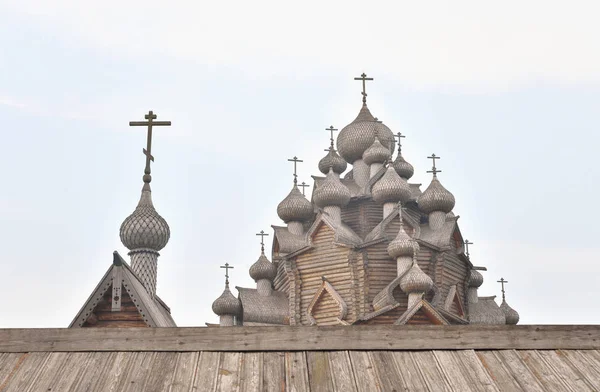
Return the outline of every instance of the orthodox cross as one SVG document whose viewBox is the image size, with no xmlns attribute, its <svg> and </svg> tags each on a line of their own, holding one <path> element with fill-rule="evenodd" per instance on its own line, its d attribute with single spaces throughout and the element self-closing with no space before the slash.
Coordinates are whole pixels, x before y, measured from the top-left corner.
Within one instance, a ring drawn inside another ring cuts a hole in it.
<svg viewBox="0 0 600 392">
<path fill-rule="evenodd" d="M 325 129 L 331 133 L 330 142 L 331 140 L 331 150 L 333 150 L 334 144 L 334 136 L 333 132 L 338 131 L 338 129 L 335 129 L 332 124 L 329 128 L 327 128 Z"/>
<path fill-rule="evenodd" d="M 355 77 L 354 80 L 361 80 L 362 82 L 363 92 L 362 90 L 363 99 L 362 97 L 363 104 L 366 104 L 366 99 L 367 95 L 366 90 L 366 81 L 373 81 L 373 78 L 368 78 L 366 74 L 364 73 L 362 73 L 360 77 Z"/>
<path fill-rule="evenodd" d="M 295 155 L 292 159 L 288 159 L 288 161 L 293 162 L 294 162 L 294 183 L 296 186 L 297 182 L 297 163 L 299 162 L 303 162 L 303 160 L 299 160 Z"/>
<path fill-rule="evenodd" d="M 302 187 L 302 192 L 304 196 L 305 194 L 305 189 L 306 187 L 310 187 L 310 185 L 309 185 L 304 182 L 301 182 L 303 183 L 298 186 Z"/>
<path fill-rule="evenodd" d="M 464 242 L 465 248 L 465 253 L 468 259 L 470 257 L 469 250 L 469 245 L 475 244 L 471 242 L 470 243 L 468 239 L 467 238 Z"/>
<path fill-rule="evenodd" d="M 504 302 L 505 300 L 505 293 L 504 284 L 509 282 L 503 279 L 505 278 L 502 278 L 498 281 L 496 282 L 501 283 L 502 290 L 501 288 L 502 294 L 502 298 Z"/>
<path fill-rule="evenodd" d="M 261 236 L 261 251 L 264 252 L 264 236 L 269 236 L 269 234 L 264 232 L 262 229 L 260 232 L 255 235 L 257 236 Z"/>
<path fill-rule="evenodd" d="M 405 138 L 407 136 L 402 135 L 401 132 L 399 132 L 393 137 L 398 139 L 398 152 L 400 155 L 401 151 L 401 146 L 402 148 L 401 142 L 401 138 Z"/>
<path fill-rule="evenodd" d="M 427 171 L 427 173 L 433 173 L 433 176 L 436 177 L 436 174 L 442 171 L 436 169 L 435 160 L 438 159 L 442 159 L 434 154 L 430 155 L 432 156 L 427 157 L 428 159 L 432 159 L 433 163 L 433 166 L 431 171 Z"/>
<path fill-rule="evenodd" d="M 145 174 L 143 178 L 144 182 L 150 183 L 151 177 L 150 161 L 154 162 L 154 158 L 151 153 L 152 135 L 152 126 L 171 126 L 171 121 L 154 121 L 157 117 L 151 109 L 144 117 L 148 121 L 130 121 L 129 124 L 131 126 L 148 126 L 147 135 L 147 147 L 143 148 L 143 152 L 146 157 L 146 164 L 144 172 Z"/>
<path fill-rule="evenodd" d="M 225 282 L 228 287 L 229 283 L 229 276 L 228 271 L 229 269 L 233 269 L 234 267 L 229 265 L 229 263 L 225 263 L 225 265 L 224 266 L 220 266 L 220 268 L 222 268 L 226 270 L 225 274 L 226 280 L 226 282 Z"/>
</svg>

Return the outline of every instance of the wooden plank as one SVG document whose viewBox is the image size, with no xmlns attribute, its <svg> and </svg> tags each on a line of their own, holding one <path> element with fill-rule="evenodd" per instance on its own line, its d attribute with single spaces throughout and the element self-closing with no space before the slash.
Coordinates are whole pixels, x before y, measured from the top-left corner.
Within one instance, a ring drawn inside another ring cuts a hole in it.
<svg viewBox="0 0 600 392">
<path fill-rule="evenodd" d="M 587 357 L 590 350 L 583 351 L 573 350 L 561 350 L 556 353 L 562 357 L 563 361 L 566 361 L 584 377 L 587 383 L 593 386 L 596 390 L 600 390 L 600 369 L 596 369 L 594 365 L 588 361 Z"/>
<path fill-rule="evenodd" d="M 286 352 L 285 355 L 286 392 L 301 392 L 309 390 L 308 369 L 305 352 Z"/>
<path fill-rule="evenodd" d="M 270 392 L 284 392 L 286 387 L 285 372 L 285 354 L 282 352 L 265 352 L 263 355 L 263 377 L 262 381 L 263 385 L 263 391 Z"/>
<path fill-rule="evenodd" d="M 328 353 L 330 365 L 330 369 L 332 378 L 333 389 L 331 390 L 338 391 L 353 392 L 357 391 L 357 388 L 353 371 L 348 351 L 333 351 Z"/>
<path fill-rule="evenodd" d="M 311 392 L 327 392 L 333 390 L 333 386 L 330 363 L 328 352 L 318 351 L 311 351 L 306 353 L 307 359 L 309 379 L 310 389 Z"/>
<path fill-rule="evenodd" d="M 111 360 L 104 369 L 102 373 L 98 374 L 98 378 L 97 382 L 94 386 L 94 391 L 122 391 L 125 387 L 125 382 L 136 358 L 137 353 L 123 352 L 119 352 Z"/>
<path fill-rule="evenodd" d="M 83 391 L 93 391 L 98 390 L 94 387 L 102 378 L 102 376 L 112 364 L 115 360 L 117 356 L 117 353 L 97 352 L 90 352 L 90 356 L 83 366 L 80 367 L 80 371 L 75 382 L 70 387 L 68 391 L 72 392 Z"/>
<path fill-rule="evenodd" d="M 555 373 L 553 369 L 546 364 L 536 351 L 528 350 L 521 350 L 516 352 L 541 384 L 544 386 L 545 390 L 558 391 L 570 391 L 564 384 L 562 379 Z"/>
<path fill-rule="evenodd" d="M 137 392 L 145 392 L 145 384 L 146 380 L 150 374 L 150 372 L 154 359 L 158 353 L 154 352 L 140 352 L 136 353 L 130 370 L 123 384 L 123 387 L 118 391 Z"/>
<path fill-rule="evenodd" d="M 394 391 L 408 390 L 407 384 L 403 379 L 402 375 L 395 362 L 392 352 L 386 351 L 375 351 L 369 353 L 373 365 L 378 378 L 380 382 L 380 386 L 383 391 Z"/>
<path fill-rule="evenodd" d="M 198 361 L 195 371 L 196 377 L 195 375 L 194 384 L 191 390 L 198 391 L 212 391 L 216 390 L 216 386 L 221 354 L 223 353 L 215 352 L 202 352 Z M 222 328 L 225 329 L 233 329 L 231 328 Z"/>
<path fill-rule="evenodd" d="M 522 390 L 531 391 L 538 391 L 540 392 L 545 391 L 536 378 L 525 364 L 515 350 L 502 350 L 493 352 L 511 373 L 520 386 Z"/>
<path fill-rule="evenodd" d="M 433 351 L 434 355 L 441 369 L 452 388 L 458 391 L 478 391 L 478 390 L 471 379 L 462 365 L 455 356 L 457 352 L 453 351 Z"/>
<path fill-rule="evenodd" d="M 52 390 L 52 387 L 56 380 L 56 377 L 59 376 L 68 357 L 69 353 L 50 353 L 50 354 L 45 362 L 39 369 L 35 377 L 32 377 L 31 383 L 22 391 L 41 391 Z"/>
<path fill-rule="evenodd" d="M 576 368 L 572 367 L 558 355 L 557 351 L 551 350 L 539 350 L 538 353 L 548 365 L 552 367 L 557 375 L 562 379 L 565 384 L 569 386 L 571 391 L 594 391 L 593 385 L 589 384 L 584 377 Z"/>
<path fill-rule="evenodd" d="M 144 382 L 143 391 L 146 392 L 162 392 L 167 391 L 172 384 L 171 379 L 172 381 L 177 363 L 178 353 L 170 352 L 156 352 L 151 365 L 150 370 Z"/>
<path fill-rule="evenodd" d="M 413 353 L 407 352 L 393 352 L 393 356 L 395 365 L 400 371 L 404 381 L 408 390 L 429 390 L 426 381 L 423 376 L 422 370 L 413 359 Z"/>
<path fill-rule="evenodd" d="M 37 387 L 41 390 L 43 389 L 47 391 L 67 391 L 77 380 L 86 367 L 89 360 L 93 353 L 81 353 L 76 352 L 72 353 L 62 353 L 67 355 L 59 368 L 54 371 L 51 377 L 51 381 L 46 385 Z M 60 353 L 52 353 L 55 354 L 62 354 Z"/>
<path fill-rule="evenodd" d="M 242 353 L 238 352 L 224 352 L 221 356 L 218 373 L 216 390 L 221 391 L 237 391 L 239 384 L 240 371 L 241 367 Z"/>
<path fill-rule="evenodd" d="M 366 392 L 377 391 L 382 391 L 380 383 L 376 373 L 375 372 L 369 356 L 369 353 L 365 351 L 350 351 L 350 356 L 353 372 L 355 379 L 357 390 Z"/>
<path fill-rule="evenodd" d="M 34 383 L 46 361 L 47 361 L 51 353 L 31 353 L 26 355 L 14 374 L 11 377 L 6 387 L 2 392 L 22 392 L 27 390 L 30 385 Z"/>
<path fill-rule="evenodd" d="M 0 329 L 0 352 L 81 351 L 241 351 L 322 350 L 424 350 L 469 349 L 597 349 L 600 344 L 600 326 L 585 325 L 577 326 L 483 326 L 479 325 L 451 326 L 399 326 L 380 325 L 366 326 L 296 327 L 292 326 L 272 327 L 206 328 L 142 328 L 120 329 L 87 328 L 67 329 Z"/>
<path fill-rule="evenodd" d="M 417 351 L 409 353 L 409 355 L 415 363 L 417 368 L 420 372 L 424 382 L 430 391 L 451 391 L 451 388 L 434 355 L 432 351 Z"/>
<path fill-rule="evenodd" d="M 28 354 L 16 353 L 2 353 L 0 356 L 0 391 L 3 391 L 3 386 L 7 385 L 10 380 L 18 368 L 26 358 Z"/>
<path fill-rule="evenodd" d="M 176 365 L 172 379 L 169 392 L 191 392 L 198 361 L 200 356 L 200 352 L 182 352 L 177 354 Z"/>
<path fill-rule="evenodd" d="M 461 350 L 453 352 L 455 357 L 462 365 L 463 374 L 468 375 L 468 377 L 472 382 L 473 389 L 480 391 L 491 391 L 495 392 L 500 391 L 483 366 L 481 362 L 473 350 Z"/>
<path fill-rule="evenodd" d="M 519 385 L 510 371 L 506 368 L 501 360 L 495 355 L 493 351 L 477 351 L 476 354 L 484 368 L 496 385 L 500 387 L 503 392 L 515 392 L 522 391 L 522 389 Z"/>
<path fill-rule="evenodd" d="M 251 352 L 247 353 L 243 353 L 240 374 L 240 391 L 245 392 L 249 392 L 262 391 L 263 389 L 262 385 L 263 375 L 263 353 L 257 352 Z"/>
</svg>

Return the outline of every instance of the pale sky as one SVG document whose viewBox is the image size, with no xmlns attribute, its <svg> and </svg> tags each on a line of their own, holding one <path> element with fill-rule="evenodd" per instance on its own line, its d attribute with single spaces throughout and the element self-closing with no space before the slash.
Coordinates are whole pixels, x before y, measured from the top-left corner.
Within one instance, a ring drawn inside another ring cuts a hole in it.
<svg viewBox="0 0 600 392">
<path fill-rule="evenodd" d="M 113 249 L 128 257 L 118 235 L 119 226 L 138 204 L 144 165 L 145 130 L 127 126 L 151 109 L 174 126 L 154 131 L 152 181 L 154 205 L 171 226 L 172 238 L 159 257 L 158 290 L 179 326 L 195 326 L 217 321 L 210 304 L 223 290 L 222 263 L 233 263 L 232 285 L 255 287 L 247 269 L 259 257 L 258 230 L 272 232 L 270 224 L 282 225 L 275 208 L 291 189 L 292 167 L 286 160 L 295 155 L 305 161 L 299 167 L 300 181 L 308 182 L 329 143 L 326 126 L 341 128 L 353 120 L 361 106 L 360 83 L 351 79 L 363 72 L 376 79 L 368 87 L 370 111 L 394 131 L 405 133 L 403 156 L 416 167 L 412 181 L 427 186 L 430 180 L 428 154 L 439 155 L 440 180 L 454 195 L 462 235 L 475 243 L 471 248 L 472 262 L 488 268 L 479 295 L 500 295 L 499 278 L 507 278 L 507 301 L 521 314 L 521 324 L 600 324 L 600 228 L 598 147 L 600 122 L 600 5 L 594 1 L 415 2 L 403 1 L 306 1 L 293 4 L 277 1 L 227 2 L 104 1 L 100 2 L 0 0 L 0 131 L 1 149 L 0 236 L 2 243 L 0 294 L 3 298 L 0 327 L 67 327 L 112 262 Z"/>
</svg>

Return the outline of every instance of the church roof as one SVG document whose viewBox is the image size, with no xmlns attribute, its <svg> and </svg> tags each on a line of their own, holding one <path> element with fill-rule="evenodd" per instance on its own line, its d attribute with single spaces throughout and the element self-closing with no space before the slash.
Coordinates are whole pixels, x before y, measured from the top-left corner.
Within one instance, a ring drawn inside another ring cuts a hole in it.
<svg viewBox="0 0 600 392">
<path fill-rule="evenodd" d="M 279 291 L 272 291 L 270 295 L 261 295 L 256 289 L 237 287 L 243 311 L 243 318 L 244 324 L 251 323 L 269 324 L 284 325 L 289 324 L 289 306 L 287 294 Z"/>
<path fill-rule="evenodd" d="M 136 305 L 137 311 L 141 314 L 143 319 L 147 326 L 152 327 L 175 327 L 176 325 L 171 315 L 168 306 L 156 295 L 152 298 L 140 280 L 132 269 L 121 257 L 117 252 L 113 252 L 113 262 L 90 296 L 86 301 L 69 326 L 69 328 L 77 328 L 82 327 L 94 311 L 96 307 L 103 298 L 107 290 L 111 290 L 116 278 L 120 276 L 122 281 L 121 283 L 120 292 L 128 294 Z"/>
<path fill-rule="evenodd" d="M 5 391 L 104 391 L 108 390 L 173 391 L 253 391 L 257 390 L 340 391 L 406 390 L 461 391 L 507 390 L 566 391 L 600 390 L 600 326 L 431 326 L 274 327 L 123 329 L 0 329 L 0 390 Z"/>
</svg>

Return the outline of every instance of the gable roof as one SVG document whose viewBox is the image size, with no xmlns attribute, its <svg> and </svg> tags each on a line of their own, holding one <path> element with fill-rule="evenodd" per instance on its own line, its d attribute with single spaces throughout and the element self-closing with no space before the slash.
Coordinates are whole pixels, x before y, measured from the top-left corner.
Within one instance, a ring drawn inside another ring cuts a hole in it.
<svg viewBox="0 0 600 392">
<path fill-rule="evenodd" d="M 433 324 L 438 325 L 449 325 L 448 321 L 436 310 L 434 306 L 430 304 L 427 300 L 422 299 L 417 302 L 404 313 L 395 323 L 395 325 L 403 325 L 407 324 L 410 320 L 418 311 L 422 311 L 430 320 Z"/>
<path fill-rule="evenodd" d="M 153 299 L 135 273 L 116 251 L 113 254 L 113 262 L 90 296 L 86 301 L 69 326 L 69 328 L 78 328 L 83 326 L 105 294 L 107 290 L 112 289 L 116 277 L 120 276 L 121 280 L 119 290 L 127 292 L 134 302 L 145 323 L 150 327 L 175 327 L 176 325 L 170 313 L 170 309 L 165 304 L 157 295 Z"/>
</svg>

